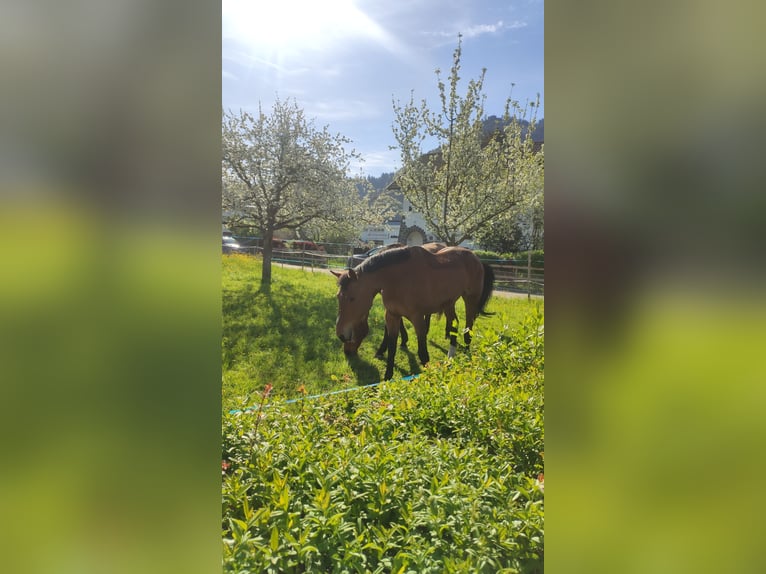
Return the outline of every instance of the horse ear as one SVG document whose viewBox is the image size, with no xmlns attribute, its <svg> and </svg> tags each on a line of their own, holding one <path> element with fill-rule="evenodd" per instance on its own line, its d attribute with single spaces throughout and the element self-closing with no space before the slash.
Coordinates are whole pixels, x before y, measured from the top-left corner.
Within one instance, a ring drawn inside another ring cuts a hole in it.
<svg viewBox="0 0 766 574">
<path fill-rule="evenodd" d="M 350 278 L 350 279 L 355 280 L 357 279 L 357 275 L 354 269 L 349 268 L 351 269 L 348 269 L 348 274 Z"/>
<path fill-rule="evenodd" d="M 335 276 L 339 278 L 341 275 L 342 274 L 334 271 L 335 270 L 330 269 L 330 272 Z"/>
</svg>

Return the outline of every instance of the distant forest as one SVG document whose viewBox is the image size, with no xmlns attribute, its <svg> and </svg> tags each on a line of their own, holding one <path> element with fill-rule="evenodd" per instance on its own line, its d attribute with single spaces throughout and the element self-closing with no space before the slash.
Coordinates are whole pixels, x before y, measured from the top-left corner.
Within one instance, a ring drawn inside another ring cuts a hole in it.
<svg viewBox="0 0 766 574">
<path fill-rule="evenodd" d="M 485 134 L 487 134 L 502 128 L 504 125 L 502 118 L 493 115 L 484 120 L 484 126 L 483 130 Z M 533 141 L 538 142 L 544 142 L 544 118 L 538 121 L 532 134 Z M 521 120 L 520 122 L 522 126 L 522 134 L 526 137 L 528 130 L 529 122 L 525 120 Z"/>
<path fill-rule="evenodd" d="M 374 190 L 379 191 L 383 190 L 388 185 L 393 181 L 395 173 L 391 172 L 389 173 L 383 173 L 379 176 L 367 176 L 366 179 L 370 184 Z"/>
</svg>

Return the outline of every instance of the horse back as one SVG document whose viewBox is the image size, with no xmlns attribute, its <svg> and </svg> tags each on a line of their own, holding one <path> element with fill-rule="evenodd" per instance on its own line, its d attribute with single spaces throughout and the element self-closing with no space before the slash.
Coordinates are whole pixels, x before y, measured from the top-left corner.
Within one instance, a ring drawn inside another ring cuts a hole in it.
<svg viewBox="0 0 766 574">
<path fill-rule="evenodd" d="M 481 278 L 482 268 L 481 262 L 477 256 L 469 249 L 457 246 L 453 247 L 447 247 L 435 253 L 432 253 L 433 258 L 430 262 L 431 266 L 445 269 L 458 268 L 463 268 L 469 277 L 478 273 Z"/>
<path fill-rule="evenodd" d="M 484 274 L 484 270 L 480 260 L 471 250 L 460 247 L 447 247 L 435 253 L 419 248 L 413 248 L 411 273 L 408 282 L 417 293 L 416 299 L 426 299 L 432 302 L 439 301 L 445 304 L 452 303 L 463 295 L 477 295 L 481 293 Z"/>
<path fill-rule="evenodd" d="M 467 323 L 471 324 L 477 313 L 481 313 L 491 292 L 493 281 L 491 269 L 483 264 L 471 250 L 459 247 L 450 247 L 433 254 L 420 246 L 398 248 L 396 260 L 371 271 L 381 295 L 387 312 L 395 316 L 404 316 L 414 322 L 422 320 L 425 315 L 453 310 L 458 299 L 462 298 L 465 303 Z M 362 277 L 366 276 L 363 269 Z"/>
</svg>

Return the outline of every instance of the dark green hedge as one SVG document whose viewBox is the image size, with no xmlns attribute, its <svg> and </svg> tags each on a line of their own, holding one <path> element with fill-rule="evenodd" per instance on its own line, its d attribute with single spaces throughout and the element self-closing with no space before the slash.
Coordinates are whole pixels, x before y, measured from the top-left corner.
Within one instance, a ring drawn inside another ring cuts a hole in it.
<svg viewBox="0 0 766 574">
<path fill-rule="evenodd" d="M 491 251 L 479 250 L 474 251 L 481 259 L 494 260 L 499 259 L 508 260 L 512 260 L 520 265 L 527 265 L 528 252 L 504 253 L 499 253 Z M 536 250 L 532 252 L 532 267 L 544 267 L 544 250 Z"/>
</svg>

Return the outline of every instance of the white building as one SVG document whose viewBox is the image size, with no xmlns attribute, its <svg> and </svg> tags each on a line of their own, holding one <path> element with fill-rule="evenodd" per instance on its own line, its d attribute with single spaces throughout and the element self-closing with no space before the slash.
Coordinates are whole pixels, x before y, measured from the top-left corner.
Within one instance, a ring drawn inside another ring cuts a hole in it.
<svg viewBox="0 0 766 574">
<path fill-rule="evenodd" d="M 404 197 L 402 205 L 402 222 L 399 234 L 399 242 L 408 245 L 421 245 L 425 243 L 436 241 L 440 241 L 430 230 L 422 214 L 415 210 L 410 202 Z M 471 241 L 464 241 L 459 245 L 472 249 L 476 248 L 475 244 Z"/>
<path fill-rule="evenodd" d="M 399 232 L 400 242 L 407 245 L 421 245 L 435 240 L 433 234 L 429 232 L 427 225 L 423 216 L 413 208 L 412 204 L 404 197 L 402 203 L 402 219 Z"/>
<path fill-rule="evenodd" d="M 396 216 L 381 226 L 367 226 L 360 236 L 361 241 L 381 245 L 389 245 L 395 243 L 401 243 L 407 245 L 417 245 L 440 240 L 429 229 L 424 217 L 417 211 L 413 207 L 407 199 L 403 198 L 401 210 L 401 214 Z M 474 242 L 466 241 L 460 245 L 473 249 L 475 248 Z"/>
<path fill-rule="evenodd" d="M 360 237 L 363 242 L 370 243 L 377 245 L 389 245 L 398 242 L 401 221 L 401 217 L 395 217 L 382 225 L 376 226 L 369 226 L 365 228 Z"/>
</svg>

